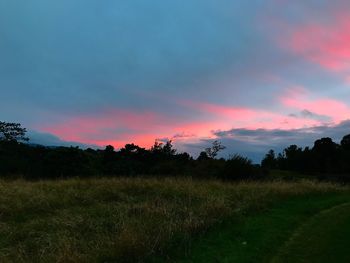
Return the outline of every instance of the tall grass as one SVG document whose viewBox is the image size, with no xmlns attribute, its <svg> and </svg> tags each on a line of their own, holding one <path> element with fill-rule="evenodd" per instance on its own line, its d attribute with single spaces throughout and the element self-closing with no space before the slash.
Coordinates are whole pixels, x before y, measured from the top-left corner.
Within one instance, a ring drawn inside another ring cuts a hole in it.
<svg viewBox="0 0 350 263">
<path fill-rule="evenodd" d="M 304 181 L 296 183 L 277 182 L 261 183 L 252 182 L 232 184 L 215 181 L 194 181 L 190 179 L 161 179 L 122 178 L 118 179 L 76 179 L 57 181 L 28 182 L 24 181 L 0 181 L 0 262 L 138 262 L 155 253 L 165 253 L 167 247 L 177 242 L 187 242 L 195 235 L 204 231 L 209 227 L 225 219 L 247 211 L 263 209 L 270 201 L 300 195 L 343 191 L 341 187 L 333 184 Z"/>
</svg>

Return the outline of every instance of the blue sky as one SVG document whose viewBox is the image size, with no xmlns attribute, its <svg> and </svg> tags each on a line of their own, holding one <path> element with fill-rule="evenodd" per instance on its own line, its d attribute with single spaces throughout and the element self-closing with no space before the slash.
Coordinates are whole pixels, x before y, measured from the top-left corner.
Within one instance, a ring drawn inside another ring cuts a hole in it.
<svg viewBox="0 0 350 263">
<path fill-rule="evenodd" d="M 213 140 L 220 139 L 227 147 L 225 153 L 243 153 L 257 161 L 269 148 L 281 149 L 293 143 L 304 145 L 311 144 L 318 137 L 333 135 L 336 140 L 341 137 L 350 114 L 350 16 L 350 3 L 342 0 L 328 1 L 295 1 L 273 0 L 262 1 L 194 0 L 179 1 L 157 0 L 152 1 L 132 0 L 128 1 L 66 0 L 57 1 L 37 0 L 0 0 L 0 89 L 1 93 L 0 120 L 19 122 L 29 129 L 34 143 L 71 145 L 73 141 L 80 145 L 99 145 L 113 144 L 116 148 L 131 141 L 148 148 L 156 139 L 173 139 L 177 148 L 196 154 Z M 264 144 L 256 140 L 256 132 L 264 135 Z M 254 131 L 243 136 L 236 131 Z M 278 136 L 275 131 L 286 131 Z"/>
</svg>

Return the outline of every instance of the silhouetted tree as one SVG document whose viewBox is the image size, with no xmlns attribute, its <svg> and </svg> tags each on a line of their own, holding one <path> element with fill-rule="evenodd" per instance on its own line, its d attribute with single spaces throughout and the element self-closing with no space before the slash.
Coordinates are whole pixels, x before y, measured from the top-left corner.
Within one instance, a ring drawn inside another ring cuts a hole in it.
<svg viewBox="0 0 350 263">
<path fill-rule="evenodd" d="M 213 140 L 212 146 L 205 149 L 205 151 L 208 157 L 212 159 L 216 159 L 215 158 L 222 149 L 223 151 L 226 147 L 222 145 L 220 141 L 215 140 L 214 142 Z"/>
<path fill-rule="evenodd" d="M 261 171 L 253 166 L 251 160 L 245 157 L 236 154 L 236 155 L 230 157 L 230 159 L 226 161 L 225 166 L 220 176 L 222 179 L 229 180 L 246 180 L 259 179 L 263 176 L 262 175 Z"/>
<path fill-rule="evenodd" d="M 300 168 L 302 164 L 302 158 L 303 152 L 302 148 L 301 148 L 296 145 L 291 145 L 283 151 L 286 158 L 285 164 L 289 170 L 299 171 L 301 170 Z"/>
<path fill-rule="evenodd" d="M 129 156 L 127 157 L 133 156 L 137 156 L 144 155 L 146 151 L 146 149 L 144 148 L 139 147 L 139 146 L 132 143 L 133 144 L 127 144 L 121 149 L 120 150 L 120 155 L 123 156 Z"/>
<path fill-rule="evenodd" d="M 102 154 L 102 161 L 103 173 L 108 175 L 113 174 L 117 172 L 117 170 L 115 166 L 116 158 L 116 153 L 114 147 L 111 145 L 107 145 L 105 148 L 105 149 Z"/>
<path fill-rule="evenodd" d="M 0 121 L 0 141 L 27 141 L 30 139 L 25 136 L 26 132 L 26 129 L 21 127 L 21 124 L 17 123 L 11 123 Z"/>
<path fill-rule="evenodd" d="M 316 152 L 322 153 L 324 155 L 330 155 L 334 152 L 335 152 L 337 148 L 337 144 L 333 142 L 333 141 L 331 138 L 327 137 L 326 138 L 322 138 L 318 140 L 315 141 L 313 149 Z"/>
<path fill-rule="evenodd" d="M 350 150 L 350 134 L 349 134 L 345 136 L 344 136 L 342 140 L 341 141 L 341 147 L 345 150 Z"/>
<path fill-rule="evenodd" d="M 276 168 L 277 165 L 276 160 L 275 154 L 274 150 L 271 149 L 265 156 L 261 163 L 262 167 L 270 169 L 272 169 Z"/>
<path fill-rule="evenodd" d="M 176 154 L 176 150 L 173 147 L 172 141 L 170 140 L 168 141 L 164 144 L 162 149 L 162 153 L 169 156 L 174 155 Z"/>
<path fill-rule="evenodd" d="M 174 150 L 173 147 L 171 139 L 164 144 L 163 142 L 155 141 L 154 145 L 152 146 L 151 151 L 154 154 L 156 154 L 170 156 L 175 154 L 176 152 L 175 148 Z"/>
<path fill-rule="evenodd" d="M 332 141 L 332 139 L 328 137 L 326 137 L 315 141 L 314 146 L 312 150 L 314 154 L 316 165 L 319 165 L 321 173 L 322 172 L 330 172 L 336 170 L 337 154 L 338 145 Z"/>
<path fill-rule="evenodd" d="M 197 159 L 197 161 L 205 161 L 209 159 L 210 159 L 207 154 L 207 153 L 208 152 L 202 151 L 199 155 Z"/>
</svg>

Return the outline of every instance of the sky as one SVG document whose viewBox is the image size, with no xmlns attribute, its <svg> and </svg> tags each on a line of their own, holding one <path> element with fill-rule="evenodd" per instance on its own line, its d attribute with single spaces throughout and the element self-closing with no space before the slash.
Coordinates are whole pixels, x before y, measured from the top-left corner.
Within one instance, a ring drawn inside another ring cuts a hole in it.
<svg viewBox="0 0 350 263">
<path fill-rule="evenodd" d="M 27 128 L 31 142 L 47 145 L 77 145 L 83 147 L 103 147 L 110 144 L 118 148 L 132 142 L 147 148 L 157 140 L 171 139 L 179 151 L 186 151 L 195 156 L 215 140 L 219 140 L 227 147 L 222 155 L 240 153 L 258 162 L 269 149 L 281 150 L 291 144 L 312 145 L 314 140 L 323 137 L 331 137 L 337 142 L 350 131 L 350 0 L 295 0 L 234 0 L 130 0 L 126 1 L 70 0 L 51 1 L 45 0 L 0 0 L 0 120 L 20 123 Z"/>
</svg>

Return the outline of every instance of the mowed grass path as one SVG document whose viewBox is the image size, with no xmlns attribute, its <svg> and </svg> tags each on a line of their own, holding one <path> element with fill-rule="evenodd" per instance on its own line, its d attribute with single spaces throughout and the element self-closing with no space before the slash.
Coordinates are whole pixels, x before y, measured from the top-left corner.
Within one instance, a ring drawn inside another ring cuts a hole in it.
<svg viewBox="0 0 350 263">
<path fill-rule="evenodd" d="M 224 253 L 229 251 L 242 254 L 251 253 L 253 259 L 261 255 L 276 255 L 278 242 L 284 241 L 291 230 L 299 225 L 301 220 L 321 210 L 343 202 L 349 189 L 331 184 L 306 181 L 296 183 L 276 182 L 266 183 L 256 182 L 232 184 L 215 181 L 198 181 L 180 178 L 164 179 L 134 178 L 100 179 L 73 179 L 69 180 L 32 182 L 22 181 L 0 181 L 0 262 L 141 262 L 159 259 L 171 261 L 178 256 L 173 253 L 175 246 L 181 256 L 197 251 L 194 244 L 199 244 L 202 236 L 212 233 L 214 242 L 218 240 L 222 254 L 218 254 L 214 243 L 206 244 L 203 251 L 199 245 L 197 254 L 206 262 L 224 262 Z M 303 215 L 293 219 L 290 208 L 304 211 Z M 290 209 L 281 209 L 274 217 L 274 210 L 269 209 L 278 205 L 283 208 L 288 205 Z M 290 221 L 282 221 L 283 218 L 292 218 Z M 296 203 L 292 200 L 304 200 Z M 308 204 L 305 200 L 314 200 Z M 251 246 L 255 241 L 258 246 Z M 236 240 L 240 243 L 235 247 Z"/>
<path fill-rule="evenodd" d="M 252 212 L 248 214 L 226 222 L 212 229 L 200 238 L 192 242 L 192 246 L 186 251 L 187 255 L 183 253 L 184 247 L 173 250 L 172 261 L 181 262 L 230 262 L 245 263 L 249 262 L 294 263 L 302 262 L 309 263 L 335 262 L 340 263 L 350 262 L 350 255 L 349 251 L 350 241 L 350 193 L 333 193 L 326 195 L 314 194 L 292 198 L 281 203 L 277 203 L 265 212 L 259 213 Z M 157 263 L 165 259 L 155 259 Z"/>
<path fill-rule="evenodd" d="M 318 214 L 305 223 L 296 231 L 288 242 L 281 248 L 280 252 L 272 261 L 273 263 L 288 262 L 292 263 L 305 262 L 312 263 L 345 262 L 343 263 L 350 262 L 350 255 L 349 251 L 350 247 L 350 203 L 346 203 L 323 211 Z"/>
</svg>

